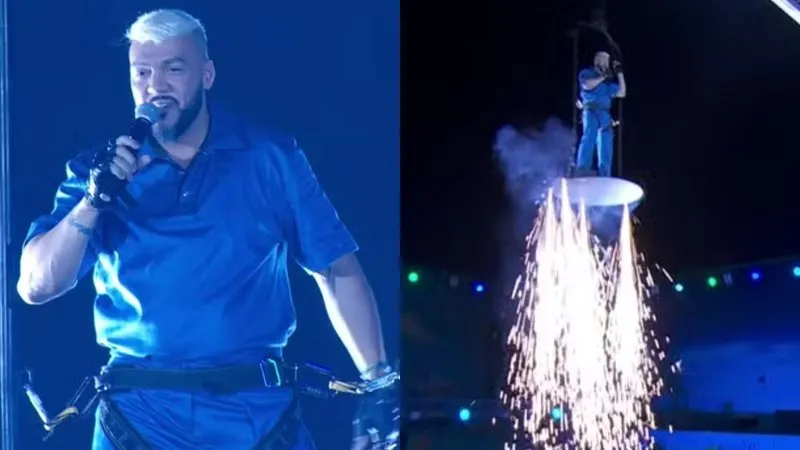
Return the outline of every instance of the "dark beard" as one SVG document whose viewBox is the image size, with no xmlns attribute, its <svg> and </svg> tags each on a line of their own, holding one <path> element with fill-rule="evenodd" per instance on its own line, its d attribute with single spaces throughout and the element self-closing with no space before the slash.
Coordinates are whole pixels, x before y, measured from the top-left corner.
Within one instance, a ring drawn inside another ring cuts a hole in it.
<svg viewBox="0 0 800 450">
<path fill-rule="evenodd" d="M 198 116 L 202 108 L 203 102 L 204 89 L 201 86 L 197 91 L 188 105 L 179 111 L 179 116 L 175 126 L 162 132 L 163 138 L 167 140 L 178 140 L 182 135 L 186 133 L 189 128 Z"/>
</svg>

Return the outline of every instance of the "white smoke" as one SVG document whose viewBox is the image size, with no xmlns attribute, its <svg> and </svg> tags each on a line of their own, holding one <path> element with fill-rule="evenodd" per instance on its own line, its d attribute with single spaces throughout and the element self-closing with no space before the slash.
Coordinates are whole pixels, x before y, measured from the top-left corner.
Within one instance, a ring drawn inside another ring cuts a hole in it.
<svg viewBox="0 0 800 450">
<path fill-rule="evenodd" d="M 523 128 L 506 125 L 497 132 L 495 140 L 494 149 L 505 179 L 506 190 L 514 205 L 512 217 L 515 239 L 519 239 L 521 233 L 527 234 L 540 204 L 550 188 L 555 186 L 558 180 L 568 176 L 574 154 L 575 136 L 571 128 L 558 119 L 551 117 L 539 126 Z M 587 210 L 594 234 L 613 241 L 618 238 L 618 232 L 622 215 L 622 207 L 617 206 L 609 207 L 594 207 Z"/>
<path fill-rule="evenodd" d="M 549 188 L 560 178 L 568 175 L 575 143 L 573 131 L 557 118 L 550 118 L 539 126 L 522 129 L 507 125 L 501 128 L 496 134 L 494 149 L 505 178 L 507 192 L 520 211 L 528 211 L 541 201 Z"/>
<path fill-rule="evenodd" d="M 497 131 L 494 144 L 495 156 L 504 176 L 507 194 L 512 202 L 512 207 L 504 218 L 498 222 L 496 241 L 503 255 L 499 275 L 506 290 L 510 291 L 519 272 L 520 246 L 535 219 L 539 204 L 543 200 L 548 190 L 560 178 L 568 175 L 574 146 L 574 134 L 570 127 L 557 118 L 551 118 L 536 126 L 522 127 L 507 125 Z"/>
</svg>

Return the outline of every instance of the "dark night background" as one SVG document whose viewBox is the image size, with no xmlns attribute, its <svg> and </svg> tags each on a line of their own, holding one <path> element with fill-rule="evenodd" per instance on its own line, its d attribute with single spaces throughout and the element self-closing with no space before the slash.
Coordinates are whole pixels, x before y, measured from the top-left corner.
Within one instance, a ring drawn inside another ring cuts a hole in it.
<svg viewBox="0 0 800 450">
<path fill-rule="evenodd" d="M 611 0 L 607 2 L 608 29 L 622 50 L 629 93 L 624 105 L 624 176 L 645 185 L 648 197 L 636 213 L 641 221 L 636 241 L 651 262 L 657 262 L 672 272 L 792 254 L 800 250 L 800 214 L 796 214 L 797 146 L 797 105 L 800 100 L 800 27 L 768 0 L 655 1 Z M 554 114 L 570 124 L 573 98 L 572 45 L 566 31 L 578 20 L 587 20 L 596 2 L 582 1 L 500 1 L 446 6 L 403 1 L 402 52 L 403 99 L 402 120 L 402 249 L 405 262 L 487 277 L 496 276 L 503 260 L 498 239 L 506 224 L 507 204 L 499 171 L 494 166 L 491 145 L 496 131 L 511 120 L 535 123 Z M 583 39 L 581 66 L 589 64 L 602 39 Z"/>
</svg>

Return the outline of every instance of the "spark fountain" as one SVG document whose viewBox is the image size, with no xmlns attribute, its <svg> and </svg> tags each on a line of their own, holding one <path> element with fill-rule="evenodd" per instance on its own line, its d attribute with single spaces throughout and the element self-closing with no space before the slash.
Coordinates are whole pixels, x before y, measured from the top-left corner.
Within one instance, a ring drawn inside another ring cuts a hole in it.
<svg viewBox="0 0 800 450">
<path fill-rule="evenodd" d="M 617 204 L 622 210 L 618 240 L 603 243 L 592 231 L 591 221 L 587 217 L 587 201 L 581 197 L 577 207 L 570 200 L 570 191 L 567 180 L 561 180 L 559 189 L 550 189 L 531 232 L 528 236 L 524 270 L 517 280 L 512 296 L 516 310 L 516 322 L 509 335 L 509 344 L 512 349 L 506 387 L 500 398 L 511 415 L 514 434 L 506 449 L 542 448 L 548 449 L 628 450 L 654 447 L 651 432 L 655 424 L 649 402 L 663 389 L 657 363 L 664 353 L 651 327 L 655 320 L 647 302 L 654 282 L 635 246 L 629 204 Z M 612 203 L 611 194 L 604 194 L 588 203 L 595 207 Z M 623 195 L 625 201 L 639 201 L 641 194 L 635 192 Z M 593 198 L 602 193 L 593 189 Z"/>
</svg>

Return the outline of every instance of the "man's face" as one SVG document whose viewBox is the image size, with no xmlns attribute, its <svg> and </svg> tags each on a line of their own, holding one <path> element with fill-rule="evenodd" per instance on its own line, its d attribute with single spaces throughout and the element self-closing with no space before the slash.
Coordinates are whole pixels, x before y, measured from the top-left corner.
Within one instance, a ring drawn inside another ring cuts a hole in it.
<svg viewBox="0 0 800 450">
<path fill-rule="evenodd" d="M 215 75 L 213 63 L 206 58 L 204 50 L 192 36 L 172 38 L 160 43 L 130 43 L 129 54 L 131 90 L 136 105 L 151 102 L 162 110 L 163 120 L 154 126 L 154 134 L 161 139 L 172 140 L 183 134 L 194 121 L 205 104 L 205 90 L 210 89 L 213 83 Z"/>
<path fill-rule="evenodd" d="M 599 70 L 604 71 L 608 69 L 610 64 L 610 55 L 604 52 L 600 52 L 595 55 L 594 63 L 595 67 Z"/>
</svg>

